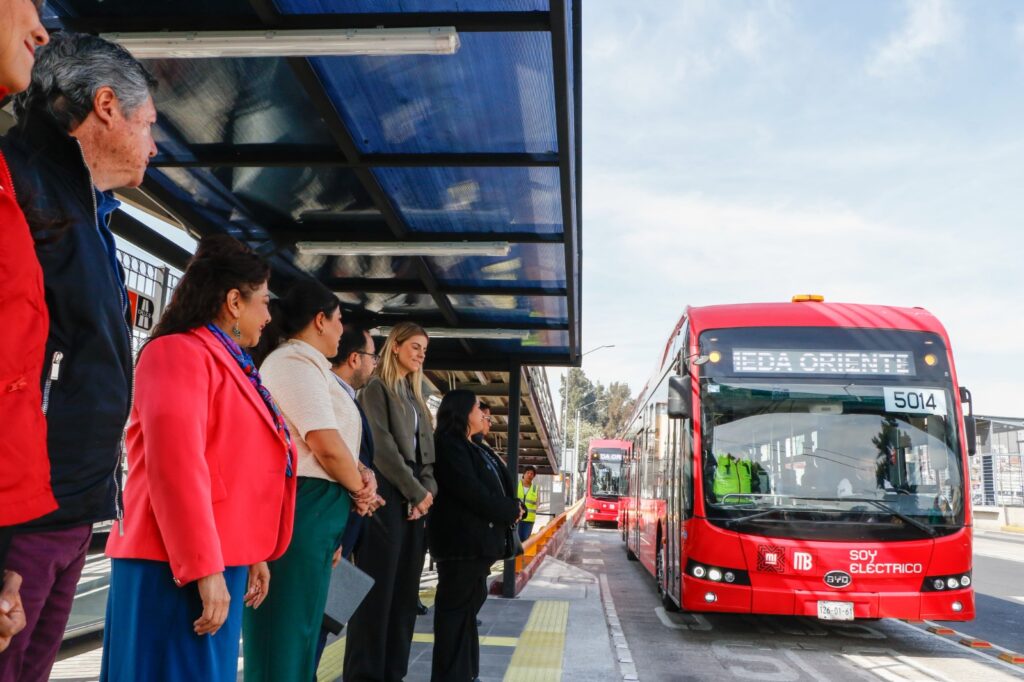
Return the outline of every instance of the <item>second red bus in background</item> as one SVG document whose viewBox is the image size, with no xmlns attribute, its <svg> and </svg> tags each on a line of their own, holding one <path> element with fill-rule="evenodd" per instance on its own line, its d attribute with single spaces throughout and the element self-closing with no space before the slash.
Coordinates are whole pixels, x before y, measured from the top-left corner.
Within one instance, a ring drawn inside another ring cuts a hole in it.
<svg viewBox="0 0 1024 682">
<path fill-rule="evenodd" d="M 585 524 L 603 523 L 617 526 L 619 522 L 619 500 L 625 489 L 625 480 L 623 476 L 623 465 L 631 449 L 630 441 L 593 439 L 589 443 L 586 459 L 580 463 L 585 487 Z"/>
</svg>

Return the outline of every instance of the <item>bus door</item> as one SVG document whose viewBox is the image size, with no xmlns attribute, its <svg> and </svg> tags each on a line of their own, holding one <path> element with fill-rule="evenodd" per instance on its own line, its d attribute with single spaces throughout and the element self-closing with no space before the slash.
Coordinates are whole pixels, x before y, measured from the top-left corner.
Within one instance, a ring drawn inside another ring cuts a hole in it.
<svg viewBox="0 0 1024 682">
<path fill-rule="evenodd" d="M 665 461 L 665 495 L 667 504 L 666 517 L 666 560 L 665 569 L 666 592 L 678 602 L 680 601 L 680 561 L 682 524 L 679 465 L 680 460 L 679 445 L 681 441 L 680 434 L 682 424 L 681 420 L 668 420 L 667 415 L 667 405 L 659 402 L 657 411 L 659 422 L 664 425 L 662 432 L 662 443 L 666 444 Z"/>
</svg>

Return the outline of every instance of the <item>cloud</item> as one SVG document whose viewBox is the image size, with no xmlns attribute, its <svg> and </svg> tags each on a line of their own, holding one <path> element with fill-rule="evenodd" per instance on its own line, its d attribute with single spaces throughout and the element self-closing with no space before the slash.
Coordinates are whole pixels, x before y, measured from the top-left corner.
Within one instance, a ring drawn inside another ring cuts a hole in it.
<svg viewBox="0 0 1024 682">
<path fill-rule="evenodd" d="M 876 50 L 869 60 L 867 67 L 868 73 L 875 76 L 886 76 L 896 72 L 902 72 L 912 68 L 921 60 L 956 41 L 961 31 L 961 20 L 947 0 L 906 0 L 907 17 L 904 25 Z"/>
<path fill-rule="evenodd" d="M 1024 331 L 1024 318 L 1006 313 L 1016 308 L 1016 291 L 994 287 L 991 277 L 978 277 L 977 264 L 991 261 L 993 247 L 1012 254 L 1018 246 L 978 232 L 969 240 L 955 230 L 941 230 L 923 218 L 916 224 L 901 224 L 865 215 L 841 202 L 796 202 L 723 199 L 696 192 L 673 192 L 638 183 L 615 172 L 591 172 L 584 190 L 587 266 L 584 270 L 584 334 L 587 347 L 616 342 L 616 350 L 589 357 L 586 370 L 603 381 L 627 379 L 634 390 L 642 386 L 669 330 L 687 305 L 788 300 L 795 293 L 821 293 L 829 300 L 927 308 L 946 325 L 960 363 L 961 380 L 983 396 L 987 411 L 1013 413 L 1021 411 L 1000 382 L 1024 380 L 1024 371 L 1007 370 L 1019 355 Z"/>
</svg>

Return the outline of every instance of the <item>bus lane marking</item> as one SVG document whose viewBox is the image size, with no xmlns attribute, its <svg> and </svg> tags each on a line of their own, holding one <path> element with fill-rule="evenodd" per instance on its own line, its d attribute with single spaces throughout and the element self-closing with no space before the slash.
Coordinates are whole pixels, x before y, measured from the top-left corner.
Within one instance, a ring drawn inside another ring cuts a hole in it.
<svg viewBox="0 0 1024 682">
<path fill-rule="evenodd" d="M 921 664 L 909 657 L 889 648 L 857 647 L 844 647 L 842 655 L 856 665 L 885 680 L 894 682 L 913 681 L 926 681 L 953 682 L 957 681 Z"/>
<path fill-rule="evenodd" d="M 801 675 L 781 659 L 763 652 L 777 653 L 773 649 L 744 641 L 728 640 L 718 640 L 711 643 L 712 653 L 723 667 L 736 678 L 772 682 L 796 682 Z M 754 664 L 754 668 L 748 667 L 744 664 Z M 750 653 L 754 651 L 762 653 Z"/>
<path fill-rule="evenodd" d="M 991 649 L 981 650 L 958 644 L 958 640 L 930 631 L 928 627 L 933 627 L 937 625 L 929 621 L 923 621 L 921 628 L 901 620 L 891 620 L 889 621 L 937 639 L 959 652 L 968 652 L 990 663 L 996 664 L 1014 672 L 1016 676 L 1020 677 L 1022 672 L 1019 665 L 1003 660 L 998 656 L 1002 653 L 1014 653 L 1009 650 L 997 645 L 992 645 Z M 948 628 L 952 633 L 954 638 L 971 637 L 964 633 Z"/>
<path fill-rule="evenodd" d="M 694 623 L 690 624 L 677 622 L 669 615 L 664 607 L 659 606 L 654 609 L 654 612 L 659 621 L 667 628 L 677 630 L 685 630 L 703 632 L 712 630 L 712 625 L 703 615 L 694 613 L 683 614 L 685 617 L 692 618 Z"/>
</svg>

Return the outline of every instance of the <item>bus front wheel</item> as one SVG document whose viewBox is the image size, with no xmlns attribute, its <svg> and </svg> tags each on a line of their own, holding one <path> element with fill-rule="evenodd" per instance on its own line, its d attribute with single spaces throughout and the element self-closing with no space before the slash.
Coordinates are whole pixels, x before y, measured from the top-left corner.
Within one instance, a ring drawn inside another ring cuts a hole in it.
<svg viewBox="0 0 1024 682">
<path fill-rule="evenodd" d="M 666 548 L 659 542 L 660 549 L 656 558 L 656 573 L 658 592 L 662 605 L 667 612 L 679 612 L 681 609 L 674 601 L 665 587 L 666 582 L 665 572 L 666 560 Z"/>
</svg>

